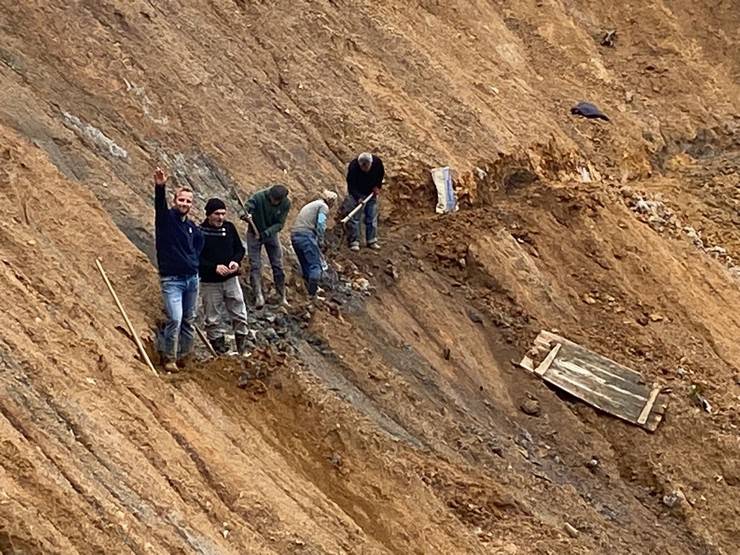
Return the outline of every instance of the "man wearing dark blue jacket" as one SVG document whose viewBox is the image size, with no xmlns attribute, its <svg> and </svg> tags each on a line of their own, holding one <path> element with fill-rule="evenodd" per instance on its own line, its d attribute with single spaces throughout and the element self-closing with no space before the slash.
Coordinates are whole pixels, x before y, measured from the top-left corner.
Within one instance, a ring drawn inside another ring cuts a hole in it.
<svg viewBox="0 0 740 555">
<path fill-rule="evenodd" d="M 203 237 L 197 225 L 187 218 L 193 203 L 193 191 L 181 186 L 174 191 L 174 207 L 169 208 L 166 200 L 165 185 L 167 177 L 163 169 L 157 168 L 154 173 L 155 193 L 155 240 L 162 293 L 168 320 L 164 329 L 162 344 L 160 348 L 164 362 L 164 369 L 169 372 L 178 372 L 177 361 L 188 355 L 192 348 L 199 286 L 198 274 L 199 268 L 199 258 L 203 245 Z"/>
<path fill-rule="evenodd" d="M 349 163 L 346 178 L 348 189 L 348 195 L 343 207 L 348 213 L 370 195 L 373 195 L 366 203 L 363 209 L 359 210 L 346 225 L 348 243 L 351 251 L 360 251 L 360 238 L 361 218 L 364 212 L 365 230 L 365 238 L 367 246 L 375 251 L 380 249 L 377 237 L 378 211 L 378 198 L 380 194 L 385 173 L 383 163 L 379 157 L 365 151 Z"/>
</svg>

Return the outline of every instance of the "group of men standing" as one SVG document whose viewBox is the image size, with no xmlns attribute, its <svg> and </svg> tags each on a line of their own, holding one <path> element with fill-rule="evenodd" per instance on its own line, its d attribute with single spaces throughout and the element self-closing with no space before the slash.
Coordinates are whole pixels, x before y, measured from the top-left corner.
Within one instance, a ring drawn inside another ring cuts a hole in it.
<svg viewBox="0 0 740 555">
<path fill-rule="evenodd" d="M 219 355 L 229 352 L 224 331 L 229 321 L 234 332 L 236 349 L 240 355 L 247 356 L 249 332 L 246 305 L 239 279 L 244 256 L 248 256 L 250 281 L 255 297 L 255 306 L 259 309 L 265 305 L 261 275 L 261 255 L 263 246 L 270 262 L 278 303 L 287 306 L 282 249 L 278 235 L 285 225 L 291 205 L 286 186 L 277 185 L 258 191 L 248 199 L 242 219 L 247 222 L 246 249 L 235 225 L 227 219 L 226 203 L 218 198 L 208 199 L 205 208 L 206 218 L 199 226 L 188 218 L 193 202 L 193 190 L 179 186 L 174 191 L 172 208 L 168 206 L 165 193 L 166 173 L 158 168 L 154 171 L 155 199 L 155 240 L 161 287 L 167 319 L 159 346 L 166 372 L 175 372 L 192 350 L 199 293 L 203 304 L 205 334 L 214 349 Z M 385 170 L 380 157 L 363 152 L 349 164 L 347 172 L 348 195 L 343 206 L 348 213 L 363 204 L 347 223 L 347 239 L 351 251 L 360 251 L 360 224 L 364 213 L 366 245 L 372 249 L 379 249 L 377 234 L 378 200 Z M 339 197 L 334 191 L 324 190 L 318 198 L 303 206 L 295 219 L 291 232 L 291 243 L 297 256 L 308 295 L 316 299 L 323 263 L 322 249 L 330 211 Z"/>
</svg>

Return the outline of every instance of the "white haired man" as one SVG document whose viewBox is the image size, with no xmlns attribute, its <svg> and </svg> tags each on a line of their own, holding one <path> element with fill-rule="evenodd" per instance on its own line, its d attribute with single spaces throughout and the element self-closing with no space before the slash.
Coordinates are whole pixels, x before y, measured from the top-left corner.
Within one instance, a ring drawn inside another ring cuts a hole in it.
<svg viewBox="0 0 740 555">
<path fill-rule="evenodd" d="M 370 248 L 376 250 L 380 248 L 377 237 L 378 201 L 385 173 L 383 163 L 379 157 L 365 151 L 349 163 L 346 178 L 348 190 L 347 205 L 342 207 L 349 211 L 353 209 L 372 193 L 373 197 L 365 204 L 364 209 L 358 211 L 347 224 L 347 237 L 350 249 L 355 252 L 360 250 L 360 223 L 361 217 L 364 213 L 366 245 Z"/>
<path fill-rule="evenodd" d="M 331 207 L 335 204 L 338 196 L 334 191 L 324 190 L 320 198 L 309 203 L 302 207 L 295 220 L 291 232 L 291 242 L 300 264 L 303 278 L 310 298 L 315 298 L 322 272 L 322 265 L 321 246 L 323 245 L 327 222 Z"/>
</svg>

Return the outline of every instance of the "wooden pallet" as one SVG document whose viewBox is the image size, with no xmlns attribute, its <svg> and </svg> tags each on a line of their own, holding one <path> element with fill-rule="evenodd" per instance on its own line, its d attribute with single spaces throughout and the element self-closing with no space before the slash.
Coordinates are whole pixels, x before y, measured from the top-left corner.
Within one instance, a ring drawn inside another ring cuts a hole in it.
<svg viewBox="0 0 740 555">
<path fill-rule="evenodd" d="M 652 432 L 656 430 L 666 412 L 669 396 L 661 392 L 661 387 L 646 384 L 641 374 L 551 332 L 543 331 L 535 338 L 534 349 L 520 361 L 520 366 L 539 376 L 545 381 L 605 412 Z M 535 360 L 542 360 L 539 364 L 535 365 Z"/>
</svg>

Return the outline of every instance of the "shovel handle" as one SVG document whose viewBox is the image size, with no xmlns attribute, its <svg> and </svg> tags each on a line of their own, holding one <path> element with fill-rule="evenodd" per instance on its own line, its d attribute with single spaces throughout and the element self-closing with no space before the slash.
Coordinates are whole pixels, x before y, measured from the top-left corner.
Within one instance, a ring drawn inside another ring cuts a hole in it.
<svg viewBox="0 0 740 555">
<path fill-rule="evenodd" d="M 341 220 L 340 220 L 342 224 L 345 224 L 360 210 L 375 196 L 375 193 L 371 193 L 346 216 Z"/>
</svg>

